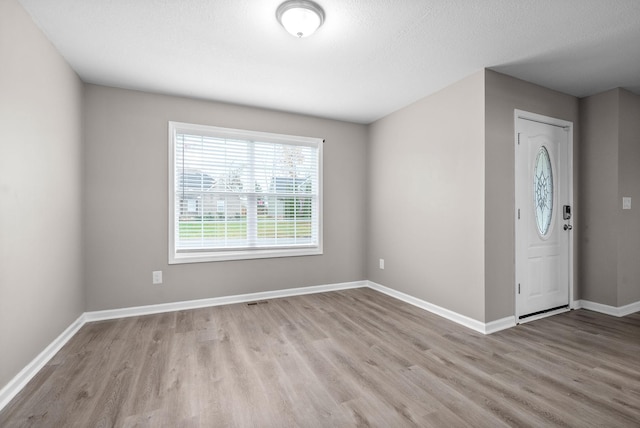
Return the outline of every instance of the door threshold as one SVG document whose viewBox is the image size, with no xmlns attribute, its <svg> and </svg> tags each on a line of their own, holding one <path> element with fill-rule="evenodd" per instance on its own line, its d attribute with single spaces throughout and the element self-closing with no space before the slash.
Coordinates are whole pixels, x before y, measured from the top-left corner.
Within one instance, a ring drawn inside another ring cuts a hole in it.
<svg viewBox="0 0 640 428">
<path fill-rule="evenodd" d="M 567 312 L 571 310 L 568 304 L 560 307 L 542 311 L 521 317 L 518 319 L 516 324 L 521 324 L 536 320 L 563 313 Z"/>
</svg>

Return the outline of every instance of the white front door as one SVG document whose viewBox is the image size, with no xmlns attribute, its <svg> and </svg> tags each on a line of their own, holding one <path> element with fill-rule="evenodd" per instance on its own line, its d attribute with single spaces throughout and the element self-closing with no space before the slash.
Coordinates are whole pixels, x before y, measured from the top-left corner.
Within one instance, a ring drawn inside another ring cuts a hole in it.
<svg viewBox="0 0 640 428">
<path fill-rule="evenodd" d="M 567 308 L 570 302 L 571 241 L 572 227 L 571 157 L 572 123 L 523 112 L 516 111 L 516 297 L 516 317 L 519 322 L 556 310 Z"/>
</svg>

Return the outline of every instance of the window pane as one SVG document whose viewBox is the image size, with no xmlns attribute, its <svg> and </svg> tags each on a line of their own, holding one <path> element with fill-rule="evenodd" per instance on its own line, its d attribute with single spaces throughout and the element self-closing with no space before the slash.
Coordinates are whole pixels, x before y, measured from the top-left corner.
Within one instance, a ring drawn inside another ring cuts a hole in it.
<svg viewBox="0 0 640 428">
<path fill-rule="evenodd" d="M 551 223 L 553 211 L 553 174 L 549 154 L 546 148 L 543 145 L 539 150 L 536 159 L 534 169 L 533 185 L 535 217 L 538 230 L 541 235 L 546 235 L 549 229 Z"/>
</svg>

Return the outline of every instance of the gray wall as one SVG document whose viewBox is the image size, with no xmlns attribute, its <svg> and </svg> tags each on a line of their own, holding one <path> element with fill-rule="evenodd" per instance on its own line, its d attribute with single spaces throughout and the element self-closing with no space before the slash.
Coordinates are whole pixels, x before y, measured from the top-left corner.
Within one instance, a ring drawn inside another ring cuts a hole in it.
<svg viewBox="0 0 640 428">
<path fill-rule="evenodd" d="M 583 147 L 581 162 L 583 166 L 581 178 L 585 189 L 582 208 L 586 214 L 583 222 L 581 264 L 583 273 L 582 299 L 617 307 L 640 301 L 640 105 L 640 97 L 622 89 L 615 89 L 580 100 Z M 622 198 L 626 196 L 632 198 L 632 210 L 622 210 Z"/>
<path fill-rule="evenodd" d="M 82 284 L 81 243 L 81 82 L 16 1 L 2 0 L 0 6 L 0 125 L 2 132 L 0 147 L 0 389 L 61 333 L 84 311 L 84 293 Z"/>
<path fill-rule="evenodd" d="M 619 170 L 618 203 L 617 207 L 620 211 L 618 237 L 618 296 L 617 305 L 622 306 L 640 301 L 640 96 L 624 90 L 619 90 L 619 109 L 620 113 L 619 128 Z M 632 210 L 620 210 L 623 196 L 632 197 Z"/>
<path fill-rule="evenodd" d="M 484 171 L 485 189 L 485 296 L 485 323 L 514 315 L 515 311 L 515 248 L 515 223 L 514 122 L 514 108 L 574 122 L 573 156 L 574 178 L 574 205 L 578 205 L 580 184 L 578 178 L 579 166 L 578 98 L 551 90 L 489 70 L 485 74 L 485 166 Z M 576 259 L 574 274 L 574 298 L 578 299 L 578 264 Z M 574 216 L 574 224 L 579 226 L 582 213 L 576 209 Z M 574 238 L 577 247 L 580 232 L 576 231 Z"/>
<path fill-rule="evenodd" d="M 579 253 L 582 276 L 581 287 L 581 297 L 586 300 L 609 305 L 617 306 L 617 269 L 618 257 L 617 250 L 619 214 L 618 209 L 619 200 L 618 191 L 618 137 L 619 103 L 618 90 L 613 90 L 580 100 L 581 148 L 581 184 L 584 190 L 580 205 L 581 219 Z"/>
<path fill-rule="evenodd" d="M 484 77 L 484 71 L 480 71 L 445 89 L 377 121 L 370 126 L 368 162 L 368 189 L 367 278 L 375 282 L 478 320 L 484 320 Z M 385 259 L 385 270 L 379 270 L 379 258 Z"/>
<path fill-rule="evenodd" d="M 363 248 L 365 228 L 365 167 L 367 126 L 245 107 L 91 85 L 87 85 L 85 92 L 86 119 L 85 124 L 85 192 L 84 215 L 86 223 L 85 248 L 87 307 L 89 311 L 232 295 L 365 279 Z M 168 121 L 175 121 L 325 138 L 324 151 L 324 255 L 305 257 L 168 265 L 167 185 Z M 164 271 L 164 285 L 151 285 L 152 270 Z"/>
<path fill-rule="evenodd" d="M 372 124 L 370 128 L 368 209 L 367 277 L 371 280 L 483 322 L 488 322 L 515 315 L 514 279 L 515 275 L 514 248 L 515 244 L 514 110 L 519 109 L 574 122 L 574 204 L 578 204 L 579 140 L 577 98 L 548 89 L 489 70 L 484 70 Z M 574 298 L 578 298 L 578 262 L 575 267 Z M 385 270 L 378 269 L 378 258 L 385 258 Z M 579 226 L 579 212 L 574 223 Z M 423 197 L 413 198 L 417 192 Z"/>
</svg>

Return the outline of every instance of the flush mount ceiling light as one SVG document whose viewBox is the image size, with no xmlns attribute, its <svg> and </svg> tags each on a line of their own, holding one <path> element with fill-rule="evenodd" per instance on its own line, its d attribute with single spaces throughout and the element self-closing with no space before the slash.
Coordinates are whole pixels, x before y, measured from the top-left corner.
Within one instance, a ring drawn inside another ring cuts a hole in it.
<svg viewBox="0 0 640 428">
<path fill-rule="evenodd" d="M 322 24 L 324 20 L 324 11 L 319 5 L 311 1 L 305 0 L 289 0 L 281 4 L 276 11 L 276 16 L 279 23 L 291 34 L 299 38 L 307 37 L 314 33 Z"/>
</svg>

